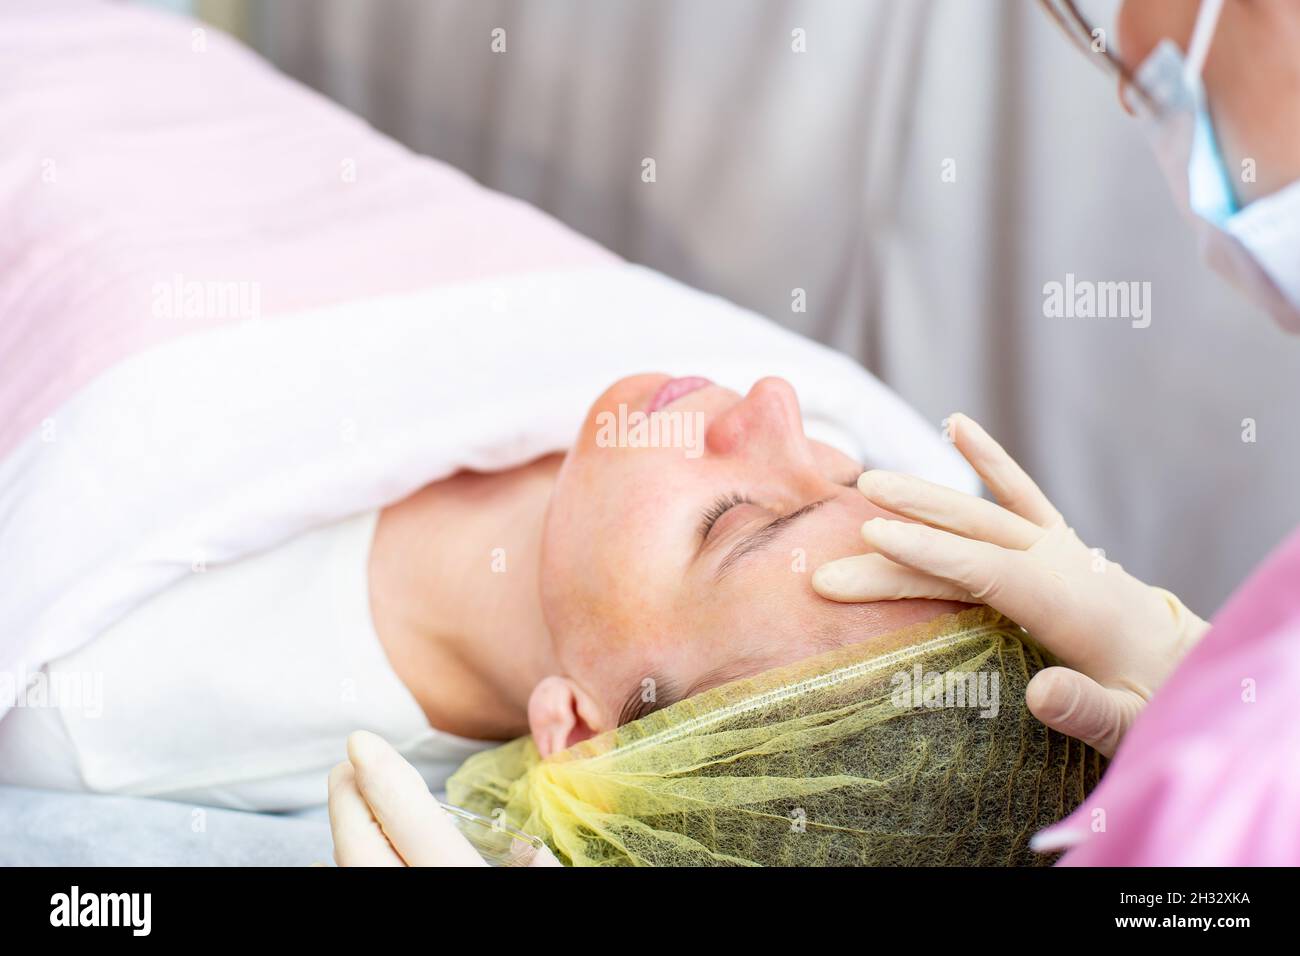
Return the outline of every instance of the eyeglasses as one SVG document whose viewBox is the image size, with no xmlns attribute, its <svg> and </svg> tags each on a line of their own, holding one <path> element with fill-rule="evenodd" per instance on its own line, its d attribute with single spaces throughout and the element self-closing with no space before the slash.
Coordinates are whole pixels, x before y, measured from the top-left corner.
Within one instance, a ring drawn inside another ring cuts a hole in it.
<svg viewBox="0 0 1300 956">
<path fill-rule="evenodd" d="M 1147 105 L 1151 105 L 1151 98 L 1134 77 L 1131 70 L 1110 50 L 1109 45 L 1097 35 L 1097 31 L 1078 7 L 1075 0 L 1038 0 L 1039 4 L 1077 47 L 1104 72 L 1120 81 L 1139 96 Z"/>
</svg>

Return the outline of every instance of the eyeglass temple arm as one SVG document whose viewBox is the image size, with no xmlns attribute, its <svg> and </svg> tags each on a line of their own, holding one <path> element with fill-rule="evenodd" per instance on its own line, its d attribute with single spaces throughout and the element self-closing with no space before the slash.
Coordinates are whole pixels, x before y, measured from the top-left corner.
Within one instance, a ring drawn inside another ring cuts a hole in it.
<svg viewBox="0 0 1300 956">
<path fill-rule="evenodd" d="M 1074 0 L 1057 0 L 1057 4 L 1049 0 L 1039 0 L 1039 4 L 1066 35 L 1078 45 L 1084 46 L 1085 42 L 1080 34 L 1092 36 L 1094 27 L 1080 11 Z M 1151 98 L 1138 82 L 1132 72 L 1125 63 L 1112 53 L 1107 44 L 1101 52 L 1110 68 L 1128 88 L 1133 89 L 1149 106 Z M 1087 45 L 1088 52 L 1093 52 L 1091 45 Z M 1064 14 L 1060 7 L 1066 9 Z"/>
</svg>

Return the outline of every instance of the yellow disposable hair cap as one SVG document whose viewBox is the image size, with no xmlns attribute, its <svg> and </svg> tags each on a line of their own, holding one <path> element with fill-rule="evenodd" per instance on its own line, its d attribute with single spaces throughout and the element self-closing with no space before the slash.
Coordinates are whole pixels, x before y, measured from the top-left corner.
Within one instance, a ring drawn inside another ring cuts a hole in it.
<svg viewBox="0 0 1300 956">
<path fill-rule="evenodd" d="M 541 760 L 530 737 L 474 756 L 447 782 L 450 801 L 543 838 L 564 862 L 574 865 L 790 865 L 807 866 L 1022 865 L 1051 862 L 1027 849 L 1031 834 L 1068 814 L 1096 783 L 1104 763 L 1096 752 L 1039 724 L 1024 706 L 1025 685 L 1033 674 L 1052 663 L 1021 628 L 987 608 L 976 608 L 721 686 Z"/>
</svg>

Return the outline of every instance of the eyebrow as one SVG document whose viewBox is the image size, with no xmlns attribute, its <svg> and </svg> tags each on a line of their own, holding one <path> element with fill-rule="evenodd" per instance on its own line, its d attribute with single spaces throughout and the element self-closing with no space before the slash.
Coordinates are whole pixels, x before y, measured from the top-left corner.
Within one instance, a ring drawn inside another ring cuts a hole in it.
<svg viewBox="0 0 1300 956">
<path fill-rule="evenodd" d="M 714 575 L 715 579 L 720 579 L 735 567 L 737 563 L 750 554 L 767 548 L 786 530 L 799 520 L 831 500 L 829 497 L 809 503 L 789 514 L 776 518 L 771 522 L 742 537 L 719 563 Z"/>
</svg>

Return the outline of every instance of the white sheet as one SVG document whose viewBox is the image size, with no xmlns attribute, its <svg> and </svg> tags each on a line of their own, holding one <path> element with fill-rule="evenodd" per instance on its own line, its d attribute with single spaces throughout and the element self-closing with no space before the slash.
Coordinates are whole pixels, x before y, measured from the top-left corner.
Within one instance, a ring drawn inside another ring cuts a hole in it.
<svg viewBox="0 0 1300 956">
<path fill-rule="evenodd" d="M 0 866 L 306 866 L 333 861 L 332 841 L 324 811 L 294 815 L 248 813 L 145 798 L 64 793 L 0 786 Z"/>
<path fill-rule="evenodd" d="M 740 308 L 637 266 L 484 281 L 383 300 L 370 300 L 195 334 L 130 358 L 93 382 L 63 408 L 49 431 L 35 435 L 0 467 L 0 669 L 31 670 L 84 644 L 144 600 L 189 572 L 195 561 L 226 562 L 272 547 L 297 533 L 366 509 L 381 507 L 460 469 L 501 470 L 569 446 L 592 399 L 617 377 L 645 371 L 703 375 L 742 391 L 766 373 L 786 376 L 800 392 L 811 433 L 829 438 L 870 465 L 895 468 L 966 490 L 976 487 L 973 475 L 938 431 L 854 362 Z"/>
</svg>

